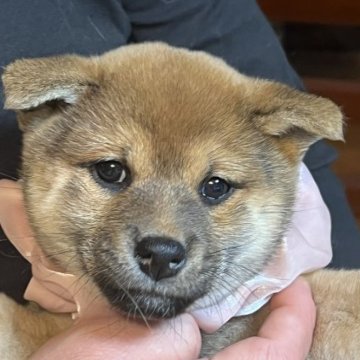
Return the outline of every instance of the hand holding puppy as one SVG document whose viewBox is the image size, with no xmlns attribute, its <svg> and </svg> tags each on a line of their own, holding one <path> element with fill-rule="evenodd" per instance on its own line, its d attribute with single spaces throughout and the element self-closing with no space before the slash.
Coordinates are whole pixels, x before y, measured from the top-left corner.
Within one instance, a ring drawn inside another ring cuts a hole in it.
<svg viewBox="0 0 360 360">
<path fill-rule="evenodd" d="M 66 332 L 51 340 L 34 356 L 31 360 L 42 360 L 50 358 L 57 360 L 68 356 L 74 359 L 91 359 L 96 360 L 105 355 L 107 359 L 167 359 L 194 359 L 199 352 L 201 342 L 199 331 L 191 315 L 184 314 L 174 319 L 160 322 L 148 329 L 144 324 L 123 319 L 108 326 L 101 319 L 74 326 L 70 331 Z M 229 360 L 238 359 L 247 360 L 256 359 L 277 360 L 281 359 L 301 360 L 305 359 L 312 343 L 312 334 L 315 324 L 316 313 L 309 286 L 303 279 L 299 278 L 288 288 L 273 297 L 270 304 L 271 313 L 260 330 L 259 335 L 239 342 L 225 349 L 213 357 L 212 360 Z"/>
<path fill-rule="evenodd" d="M 240 355 L 242 360 L 260 359 L 273 360 L 301 360 L 305 359 L 311 347 L 313 331 L 315 327 L 316 313 L 316 309 L 312 296 L 310 287 L 304 279 L 298 278 L 294 283 L 284 290 L 273 296 L 270 302 L 270 313 L 260 330 L 258 336 L 249 338 L 234 344 L 226 348 L 216 355 L 212 360 L 217 360 L 238 359 Z"/>
</svg>

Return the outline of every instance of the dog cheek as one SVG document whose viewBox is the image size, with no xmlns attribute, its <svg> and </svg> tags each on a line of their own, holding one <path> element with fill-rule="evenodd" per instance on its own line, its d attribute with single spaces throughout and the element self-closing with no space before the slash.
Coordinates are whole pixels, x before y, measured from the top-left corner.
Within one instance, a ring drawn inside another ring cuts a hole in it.
<svg viewBox="0 0 360 360">
<path fill-rule="evenodd" d="M 60 248 L 59 253 L 69 254 L 69 256 L 60 257 L 60 262 L 69 269 L 78 272 L 83 272 L 84 268 L 84 264 L 91 264 L 94 262 L 93 247 L 100 240 L 98 234 L 104 218 L 106 204 L 109 199 L 97 189 L 96 184 L 93 184 L 82 175 L 71 173 L 65 185 L 59 188 L 56 198 L 53 202 L 54 212 L 50 218 L 56 228 L 57 238 L 52 240 L 52 243 L 56 242 L 56 246 Z M 44 246 L 46 247 L 48 242 Z"/>
<path fill-rule="evenodd" d="M 269 229 L 276 220 L 276 214 L 263 209 L 264 202 L 250 201 L 252 196 L 243 194 L 241 199 L 237 198 L 229 199 L 228 203 L 218 207 L 213 213 L 212 217 L 214 238 L 217 240 L 211 244 L 212 261 L 216 262 L 217 274 L 216 278 L 228 278 L 227 287 L 231 287 L 236 288 L 262 270 L 265 265 L 278 245 L 278 237 L 274 237 Z M 276 233 L 280 232 L 280 224 L 279 228 Z"/>
</svg>

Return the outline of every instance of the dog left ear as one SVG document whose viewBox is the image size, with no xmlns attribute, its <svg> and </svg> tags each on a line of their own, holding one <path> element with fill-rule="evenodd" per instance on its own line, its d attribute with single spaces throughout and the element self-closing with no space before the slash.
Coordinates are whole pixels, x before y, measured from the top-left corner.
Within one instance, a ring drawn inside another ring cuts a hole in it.
<svg viewBox="0 0 360 360">
<path fill-rule="evenodd" d="M 39 122 L 44 121 L 51 116 L 61 111 L 67 106 L 76 104 L 85 93 L 98 87 L 94 63 L 90 59 L 79 56 L 66 55 L 55 57 L 17 60 L 6 67 L 2 78 L 6 100 L 5 101 L 5 109 L 16 110 L 19 123 L 22 130 L 26 130 L 29 124 L 34 125 Z"/>
<path fill-rule="evenodd" d="M 324 98 L 299 91 L 282 84 L 259 80 L 255 80 L 251 94 L 247 100 L 250 104 L 250 117 L 256 127 L 265 134 L 277 139 L 291 152 L 295 151 L 302 157 L 311 144 L 322 138 L 333 140 L 343 140 L 343 116 L 338 106 L 331 101 Z"/>
</svg>

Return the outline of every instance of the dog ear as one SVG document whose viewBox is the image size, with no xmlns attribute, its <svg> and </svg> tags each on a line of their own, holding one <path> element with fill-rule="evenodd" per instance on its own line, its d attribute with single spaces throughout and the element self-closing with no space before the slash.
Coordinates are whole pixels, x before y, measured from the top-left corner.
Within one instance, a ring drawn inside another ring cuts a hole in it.
<svg viewBox="0 0 360 360">
<path fill-rule="evenodd" d="M 77 56 L 67 55 L 56 57 L 18 60 L 6 67 L 2 78 L 5 94 L 5 109 L 15 110 L 18 116 L 18 120 L 21 128 L 25 130 L 30 123 L 47 118 L 66 106 L 75 104 L 85 92 L 91 88 L 98 87 L 97 81 L 93 69 L 93 64 L 90 59 Z"/>
<path fill-rule="evenodd" d="M 285 147 L 287 151 L 296 152 L 298 156 L 302 157 L 311 144 L 322 138 L 333 140 L 343 140 L 343 116 L 338 106 L 331 101 L 324 98 L 299 91 L 282 84 L 259 80 L 255 80 L 254 85 L 255 91 L 251 91 L 251 94 L 248 99 L 250 103 L 250 116 L 255 126 L 262 132 L 278 140 Z"/>
</svg>

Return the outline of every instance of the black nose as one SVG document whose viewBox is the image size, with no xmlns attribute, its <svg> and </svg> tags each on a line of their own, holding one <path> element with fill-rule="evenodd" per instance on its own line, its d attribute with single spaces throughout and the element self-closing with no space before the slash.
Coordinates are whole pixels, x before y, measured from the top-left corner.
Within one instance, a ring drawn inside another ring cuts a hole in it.
<svg viewBox="0 0 360 360">
<path fill-rule="evenodd" d="M 174 276 L 184 267 L 186 259 L 186 255 L 184 247 L 178 242 L 171 239 L 159 237 L 145 237 L 136 245 L 135 252 L 135 256 L 137 259 L 141 270 L 155 281 L 165 278 Z"/>
</svg>

